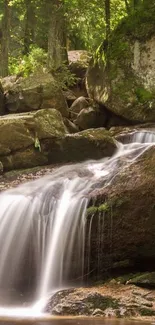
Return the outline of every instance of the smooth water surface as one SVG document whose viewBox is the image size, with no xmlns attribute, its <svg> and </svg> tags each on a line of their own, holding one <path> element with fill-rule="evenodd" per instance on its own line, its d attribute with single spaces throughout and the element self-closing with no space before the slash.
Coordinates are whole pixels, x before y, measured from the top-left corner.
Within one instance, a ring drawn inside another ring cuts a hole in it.
<svg viewBox="0 0 155 325">
<path fill-rule="evenodd" d="M 57 316 L 45 321 L 42 318 L 42 321 L 32 320 L 32 319 L 28 321 L 23 319 L 13 320 L 5 321 L 5 325 L 16 324 L 23 324 L 27 325 L 31 324 L 44 325 L 150 325 L 148 324 L 153 325 L 155 324 L 153 321 L 130 320 L 122 319 L 109 319 L 103 318 L 77 317 L 58 317 Z M 0 324 L 4 321 L 0 319 Z"/>
</svg>

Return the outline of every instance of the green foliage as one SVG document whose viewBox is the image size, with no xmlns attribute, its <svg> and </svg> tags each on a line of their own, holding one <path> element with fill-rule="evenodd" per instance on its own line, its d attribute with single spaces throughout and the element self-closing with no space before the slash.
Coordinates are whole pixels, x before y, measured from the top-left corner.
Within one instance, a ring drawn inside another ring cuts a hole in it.
<svg viewBox="0 0 155 325">
<path fill-rule="evenodd" d="M 137 39 L 142 40 L 146 39 L 151 36 L 154 32 L 155 28 L 155 18 L 154 20 L 155 12 L 155 4 L 154 0 L 148 0 L 150 1 L 143 0 L 145 1 L 139 1 L 139 3 L 137 7 L 133 10 L 130 13 L 126 18 L 122 20 L 121 24 L 118 26 L 117 31 L 120 35 L 125 33 L 130 38 L 136 37 Z"/>
<path fill-rule="evenodd" d="M 105 202 L 105 203 L 99 206 L 98 209 L 99 212 L 107 212 L 108 211 L 110 207 L 109 207 L 108 203 Z"/>
<path fill-rule="evenodd" d="M 87 208 L 86 213 L 87 216 L 91 216 L 95 214 L 98 210 L 98 207 L 94 206 L 90 206 L 92 207 Z"/>
<path fill-rule="evenodd" d="M 41 147 L 40 142 L 38 137 L 36 135 L 35 139 L 35 143 L 34 144 L 35 148 L 39 150 L 41 153 Z"/>
<path fill-rule="evenodd" d="M 69 47 L 72 49 L 86 49 L 90 51 L 95 51 L 101 43 L 105 37 L 106 28 L 105 15 L 105 8 L 103 0 L 70 0 L 65 0 L 65 8 L 67 24 L 68 29 Z M 113 30 L 121 19 L 127 14 L 124 0 L 111 0 L 111 30 Z"/>
<path fill-rule="evenodd" d="M 35 47 L 31 47 L 31 49 L 29 55 L 27 56 L 19 57 L 21 58 L 10 57 L 9 70 L 11 74 L 17 74 L 22 73 L 22 75 L 26 77 L 37 70 L 41 68 L 43 68 L 42 69 L 46 67 L 47 54 L 43 49 Z"/>
<path fill-rule="evenodd" d="M 65 90 L 66 89 L 69 87 L 73 86 L 76 82 L 78 78 L 72 73 L 71 72 L 66 64 L 64 63 L 60 68 L 56 69 L 54 69 L 51 71 L 53 76 L 55 77 L 59 84 L 61 88 Z"/>
<path fill-rule="evenodd" d="M 118 38 L 118 40 L 117 41 L 112 43 L 111 48 L 110 46 L 108 53 L 109 51 L 108 55 L 109 54 L 111 59 L 114 60 L 112 59 L 117 60 L 115 59 L 122 61 L 122 57 L 124 59 L 128 59 L 130 56 L 130 51 L 131 53 L 130 49 L 129 44 L 127 41 L 123 40 L 122 40 Z"/>
<path fill-rule="evenodd" d="M 107 202 L 104 203 L 99 206 L 100 207 L 95 206 L 91 206 L 87 208 L 86 213 L 86 215 L 87 217 L 92 216 L 98 213 L 105 212 L 109 211 L 110 207 Z"/>
</svg>

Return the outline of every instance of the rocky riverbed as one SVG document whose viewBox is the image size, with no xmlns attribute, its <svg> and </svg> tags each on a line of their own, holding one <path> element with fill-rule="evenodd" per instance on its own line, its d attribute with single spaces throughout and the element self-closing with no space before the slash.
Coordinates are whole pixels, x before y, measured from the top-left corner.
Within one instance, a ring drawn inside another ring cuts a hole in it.
<svg viewBox="0 0 155 325">
<path fill-rule="evenodd" d="M 119 318 L 123 317 L 128 318 L 134 318 L 144 320 L 155 320 L 155 290 L 151 290 L 146 288 L 141 288 L 131 284 L 125 284 L 121 283 L 123 277 L 121 278 L 113 279 L 103 285 L 98 285 L 90 287 L 73 288 L 57 292 L 51 299 L 45 310 L 55 315 L 77 315 L 81 316 L 83 315 L 97 317 L 115 317 Z"/>
</svg>

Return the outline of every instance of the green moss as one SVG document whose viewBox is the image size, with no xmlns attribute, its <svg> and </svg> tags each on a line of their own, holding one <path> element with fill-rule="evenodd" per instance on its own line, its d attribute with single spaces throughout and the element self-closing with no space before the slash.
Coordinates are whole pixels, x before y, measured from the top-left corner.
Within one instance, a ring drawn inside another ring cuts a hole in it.
<svg viewBox="0 0 155 325">
<path fill-rule="evenodd" d="M 151 308 L 140 308 L 139 311 L 141 316 L 154 316 L 155 314 L 155 310 L 149 309 Z"/>
<path fill-rule="evenodd" d="M 125 196 L 119 197 L 116 196 L 111 199 L 109 205 L 110 203 L 110 206 L 117 208 L 119 208 L 127 204 L 130 200 L 129 198 Z"/>
<path fill-rule="evenodd" d="M 95 206 L 90 206 L 92 207 L 87 208 L 86 212 L 86 216 L 94 215 L 98 210 L 99 209 Z"/>
<path fill-rule="evenodd" d="M 133 106 L 136 104 L 137 104 L 138 100 L 136 94 L 131 90 L 136 86 L 135 83 L 135 77 L 131 71 L 127 71 L 123 73 L 125 73 L 127 77 L 126 77 L 122 75 L 121 74 L 119 78 L 119 71 L 117 77 L 117 78 L 115 82 L 112 87 L 113 95 L 120 99 L 122 101 Z M 124 110 L 126 110 L 126 107 L 124 103 Z M 128 110 L 128 114 L 130 114 L 130 110 Z M 133 111 L 132 109 L 132 115 L 133 113 L 134 109 Z M 124 67 L 125 68 L 126 64 Z M 120 81 L 119 79 L 120 77 Z"/>
<path fill-rule="evenodd" d="M 110 135 L 109 131 L 108 131 L 103 128 L 100 128 L 96 129 L 90 129 L 79 132 L 73 135 L 76 137 L 81 136 L 84 138 L 89 138 L 93 140 L 95 139 L 96 140 L 104 140 L 105 138 L 105 142 L 108 138 L 108 141 L 113 142 L 113 138 Z"/>
<path fill-rule="evenodd" d="M 96 293 L 91 296 L 86 298 L 85 302 L 91 304 L 94 309 L 98 308 L 102 310 L 104 310 L 108 308 L 117 309 L 118 309 L 119 305 L 119 300 L 114 299 L 109 296 L 103 296 L 99 294 Z"/>
<path fill-rule="evenodd" d="M 155 98 L 154 94 L 142 87 L 140 87 L 136 89 L 135 92 L 136 95 L 140 103 L 142 103 L 153 100 Z"/>
<path fill-rule="evenodd" d="M 109 207 L 108 203 L 105 203 L 101 205 L 98 207 L 98 212 L 104 212 L 108 211 L 110 207 Z"/>
<path fill-rule="evenodd" d="M 141 273 L 128 273 L 123 275 L 122 275 L 114 279 L 116 280 L 116 281 L 122 284 L 126 284 L 126 282 L 131 280 L 132 282 L 132 279 L 136 277 L 140 277 L 141 275 Z M 123 267 L 127 267 L 131 265 L 129 264 L 127 265 L 122 266 L 124 265 L 121 266 Z"/>
<path fill-rule="evenodd" d="M 146 272 L 148 273 L 138 274 L 132 277 L 131 282 L 132 280 L 132 283 L 139 285 L 143 285 L 141 286 L 145 285 L 146 287 L 148 286 L 155 287 L 155 272 Z"/>
<path fill-rule="evenodd" d="M 36 149 L 38 149 L 41 153 L 41 147 L 40 142 L 37 136 L 36 135 L 34 145 Z"/>
<path fill-rule="evenodd" d="M 108 211 L 110 207 L 109 207 L 108 203 L 104 203 L 102 204 L 98 207 L 96 206 L 92 206 L 88 207 L 86 211 L 86 215 L 87 217 L 90 216 L 94 215 L 101 212 L 106 212 Z"/>
</svg>

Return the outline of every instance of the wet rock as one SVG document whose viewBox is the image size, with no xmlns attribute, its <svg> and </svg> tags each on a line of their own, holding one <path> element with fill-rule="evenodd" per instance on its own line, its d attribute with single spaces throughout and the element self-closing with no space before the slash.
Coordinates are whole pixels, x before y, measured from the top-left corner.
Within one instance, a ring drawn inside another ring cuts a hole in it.
<svg viewBox="0 0 155 325">
<path fill-rule="evenodd" d="M 99 317 L 104 315 L 104 314 L 103 310 L 102 310 L 98 308 L 94 310 L 92 314 L 92 316 L 94 316 Z"/>
<path fill-rule="evenodd" d="M 43 73 L 38 73 L 26 78 L 21 78 L 14 83 L 9 86 L 9 89 L 7 85 L 5 93 L 6 108 L 9 113 L 26 112 L 39 109 L 46 108 L 52 108 L 56 109 L 61 112 L 62 116 L 68 117 L 69 112 L 67 104 L 64 96 L 62 92 L 57 83 L 51 74 Z"/>
<path fill-rule="evenodd" d="M 111 308 L 116 309 L 117 309 L 119 305 L 119 301 L 108 296 L 105 296 L 97 292 L 87 292 L 75 290 L 64 290 L 56 293 L 50 300 L 46 308 L 45 307 L 45 312 L 49 312 L 53 314 L 60 315 L 91 315 L 95 316 L 100 315 L 105 315 L 104 311 L 111 307 Z"/>
<path fill-rule="evenodd" d="M 155 184 L 155 169 L 154 167 L 155 151 L 153 146 L 141 156 L 137 161 L 124 171 L 120 170 L 119 174 L 113 180 L 112 184 L 103 189 L 94 191 L 92 201 L 96 203 L 92 207 L 92 216 L 94 215 L 92 223 L 91 248 L 90 261 L 90 269 L 94 269 L 94 266 L 100 261 L 94 275 L 96 274 L 103 277 L 104 269 L 106 273 L 108 269 L 114 272 L 118 272 L 123 269 L 123 264 L 116 267 L 117 262 L 128 260 L 128 265 L 131 265 L 133 269 L 144 271 L 149 269 L 153 271 L 155 264 L 155 239 L 154 235 L 155 229 L 155 212 L 154 208 L 155 194 L 154 190 Z M 98 242 L 99 238 L 103 238 L 101 250 L 98 250 L 99 244 Z M 100 227 L 97 225 L 100 219 Z M 104 219 L 104 227 L 101 226 Z M 124 265 L 124 269 L 129 266 Z M 102 229 L 102 234 L 99 230 Z"/>
<path fill-rule="evenodd" d="M 147 305 L 147 300 L 141 297 L 149 294 L 148 290 L 143 288 L 138 288 L 138 294 L 136 302 L 134 300 L 134 296 L 132 292 L 134 289 L 134 285 L 110 285 L 107 283 L 104 285 L 99 285 L 95 287 L 63 290 L 56 293 L 51 297 L 44 311 L 50 313 L 58 315 L 81 315 L 99 317 L 140 317 L 153 316 L 155 315 L 155 300 L 153 302 L 151 307 L 144 306 L 145 302 Z M 153 290 L 152 294 L 155 299 L 155 295 Z M 151 320 L 155 320 L 152 317 Z"/>
</svg>

